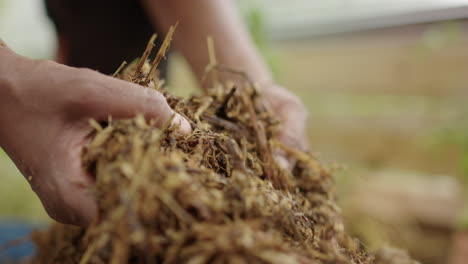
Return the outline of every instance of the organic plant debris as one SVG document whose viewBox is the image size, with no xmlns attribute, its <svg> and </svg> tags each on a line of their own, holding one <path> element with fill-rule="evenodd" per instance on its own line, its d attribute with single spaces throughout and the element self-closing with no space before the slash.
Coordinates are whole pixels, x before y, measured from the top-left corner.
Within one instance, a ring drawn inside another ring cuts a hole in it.
<svg viewBox="0 0 468 264">
<path fill-rule="evenodd" d="M 167 125 L 160 129 L 156 128 L 141 115 L 131 120 L 109 120 L 106 124 L 92 123 L 96 131 L 95 137 L 84 151 L 83 160 L 87 170 L 95 176 L 96 182 L 93 190 L 99 209 L 99 219 L 86 229 L 57 224 L 46 231 L 38 231 L 33 235 L 38 249 L 34 263 L 193 263 L 275 263 L 279 264 L 310 263 L 414 263 L 402 252 L 384 251 L 372 255 L 357 241 L 345 233 L 335 195 L 335 185 L 329 172 L 311 155 L 283 145 L 275 138 L 279 123 L 265 105 L 254 84 L 244 77 L 241 85 L 223 84 L 217 81 L 217 73 L 224 71 L 243 76 L 240 72 L 217 65 L 211 49 L 212 88 L 206 89 L 202 95 L 195 95 L 187 99 L 175 97 L 163 88 L 163 82 L 155 76 L 155 70 L 168 48 L 174 27 L 171 29 L 162 47 L 151 64 L 147 60 L 153 46 L 153 37 L 140 61 L 129 65 L 115 76 L 162 92 L 173 109 L 188 118 L 194 131 L 182 137 L 177 131 L 177 127 Z M 274 153 L 278 147 L 297 162 L 292 171 L 282 169 L 275 160 Z"/>
</svg>

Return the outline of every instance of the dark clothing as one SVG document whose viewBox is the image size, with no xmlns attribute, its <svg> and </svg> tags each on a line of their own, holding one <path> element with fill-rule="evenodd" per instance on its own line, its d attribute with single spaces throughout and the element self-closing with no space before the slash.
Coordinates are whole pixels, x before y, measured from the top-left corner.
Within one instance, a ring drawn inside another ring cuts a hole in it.
<svg viewBox="0 0 468 264">
<path fill-rule="evenodd" d="M 112 74 L 124 60 L 130 62 L 141 56 L 151 36 L 156 30 L 150 22 L 138 0 L 45 0 L 47 12 L 49 16 L 55 24 L 59 38 L 66 40 L 68 53 L 67 64 L 76 67 L 85 67 L 97 70 L 106 74 Z M 159 48 L 164 37 L 159 34 L 155 46 Z M 163 62 L 159 67 L 161 74 L 165 73 L 167 65 Z"/>
</svg>

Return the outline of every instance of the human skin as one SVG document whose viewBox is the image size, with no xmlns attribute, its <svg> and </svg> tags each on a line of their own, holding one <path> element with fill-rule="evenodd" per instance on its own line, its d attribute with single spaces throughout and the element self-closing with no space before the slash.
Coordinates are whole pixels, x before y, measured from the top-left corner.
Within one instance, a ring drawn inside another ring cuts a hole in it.
<svg viewBox="0 0 468 264">
<path fill-rule="evenodd" d="M 156 120 L 156 126 L 168 120 L 174 113 L 169 107 L 162 95 L 152 90 L 102 75 L 90 70 L 72 68 L 49 61 L 36 61 L 19 56 L 3 45 L 0 49 L 0 145 L 12 159 L 38 195 L 50 216 L 56 220 L 65 223 L 86 226 L 96 217 L 96 205 L 88 190 L 93 181 L 82 169 L 80 155 L 91 131 L 88 119 L 106 120 L 109 114 L 114 118 L 124 118 L 131 117 L 140 112 Z M 303 150 L 307 149 L 305 130 L 307 113 L 300 99 L 276 83 L 267 67 L 260 56 L 230 1 L 208 0 L 187 1 L 183 0 L 141 0 L 153 24 L 165 29 L 179 21 L 178 29 L 174 39 L 174 47 L 184 55 L 197 77 L 201 79 L 209 62 L 206 44 L 206 36 L 213 36 L 218 62 L 223 65 L 244 71 L 252 81 L 258 83 L 265 101 L 283 122 L 279 135 L 284 144 Z M 283 153 L 278 152 L 277 159 L 284 168 L 291 168 L 294 162 Z M 188 122 L 176 114 L 174 119 L 180 126 L 182 134 L 191 130 Z M 67 51 L 62 42 L 58 52 L 61 62 L 67 63 Z M 232 79 L 232 75 L 220 74 L 220 81 Z"/>
<path fill-rule="evenodd" d="M 279 135 L 281 141 L 288 146 L 303 150 L 308 150 L 306 131 L 307 112 L 302 102 L 298 97 L 276 83 L 271 72 L 257 50 L 244 24 L 236 11 L 233 1 L 205 0 L 190 1 L 184 0 L 141 0 L 150 19 L 156 27 L 166 30 L 172 25 L 178 24 L 177 31 L 174 37 L 173 43 L 175 47 L 186 59 L 196 76 L 200 79 L 204 76 L 206 67 L 209 63 L 209 57 L 207 49 L 207 35 L 213 38 L 218 63 L 227 67 L 245 72 L 252 81 L 257 84 L 265 101 L 277 115 L 282 123 Z M 293 160 L 286 164 L 283 158 L 288 158 L 282 155 L 278 155 L 279 160 L 285 167 L 292 167 Z M 220 74 L 220 80 L 231 80 L 235 76 L 231 74 Z"/>
<path fill-rule="evenodd" d="M 449 256 L 449 260 L 448 263 L 451 264 L 461 264 L 465 263 L 468 258 L 468 232 L 464 231 L 459 231 L 453 235 L 451 248 Z"/>
<path fill-rule="evenodd" d="M 29 182 L 39 197 L 48 214 L 56 220 L 65 223 L 86 226 L 96 217 L 96 204 L 88 190 L 94 181 L 84 170 L 81 163 L 81 154 L 83 147 L 87 142 L 92 131 L 88 120 L 106 121 L 110 115 L 114 119 L 134 117 L 138 112 L 144 114 L 147 119 L 152 119 L 157 127 L 171 119 L 178 125 L 181 133 L 189 133 L 191 129 L 188 121 L 171 109 L 162 94 L 154 90 L 109 77 L 88 69 L 73 68 L 50 61 L 28 59 L 14 53 L 0 39 L 0 145 L 6 152 Z"/>
<path fill-rule="evenodd" d="M 180 52 L 189 64 L 196 77 L 203 87 L 212 85 L 206 75 L 206 68 L 209 63 L 209 55 L 207 49 L 207 37 L 211 36 L 214 41 L 217 62 L 221 65 L 246 73 L 251 81 L 257 84 L 266 104 L 270 106 L 282 123 L 278 136 L 285 145 L 303 150 L 308 150 L 306 130 L 307 111 L 300 99 L 277 83 L 274 79 L 271 72 L 257 50 L 243 22 L 237 12 L 232 0 L 198 0 L 194 1 L 180 0 L 139 0 L 142 7 L 155 31 L 162 33 L 158 38 L 163 38 L 170 26 L 178 24 L 172 43 L 176 51 Z M 75 17 L 75 13 L 56 10 L 67 10 L 70 6 L 55 0 L 51 0 L 55 16 L 62 17 L 71 16 L 75 19 L 73 23 L 80 23 L 79 30 L 73 30 L 73 27 L 60 27 L 57 60 L 63 63 L 75 63 L 71 57 L 75 57 L 88 47 L 88 41 L 83 38 L 83 32 L 93 31 L 94 42 L 105 43 L 113 43 L 117 37 L 108 35 L 107 31 L 100 34 L 96 30 L 105 30 L 105 28 L 97 28 L 84 17 Z M 235 75 L 219 72 L 219 81 L 233 81 L 237 84 L 242 84 L 242 79 Z M 294 161 L 286 162 L 286 155 L 277 155 L 278 159 L 287 169 L 294 165 Z M 96 64 L 92 58 L 89 62 L 81 61 L 81 65 Z M 94 22 L 98 23 L 95 17 L 91 15 Z M 97 52 L 98 48 L 87 55 Z M 62 23 L 68 24 L 73 22 L 67 21 Z M 63 18 L 55 22 L 60 23 Z M 111 19 L 116 19 L 114 14 Z M 141 28 L 147 28 L 144 24 Z"/>
</svg>

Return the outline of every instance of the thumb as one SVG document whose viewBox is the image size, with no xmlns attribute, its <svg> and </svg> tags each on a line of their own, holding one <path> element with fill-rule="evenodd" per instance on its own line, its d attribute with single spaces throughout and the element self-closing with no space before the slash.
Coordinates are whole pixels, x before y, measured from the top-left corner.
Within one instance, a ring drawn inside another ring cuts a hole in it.
<svg viewBox="0 0 468 264">
<path fill-rule="evenodd" d="M 99 120 L 104 120 L 110 115 L 116 118 L 128 118 L 133 117 L 140 112 L 148 119 L 154 120 L 155 125 L 159 127 L 172 118 L 173 125 L 177 125 L 181 133 L 186 134 L 191 133 L 191 128 L 190 124 L 184 117 L 172 110 L 168 104 L 166 99 L 160 92 L 125 81 L 112 78 L 95 72 L 98 78 L 98 83 L 97 87 L 92 88 L 93 92 L 93 98 L 87 107 L 89 115 Z"/>
</svg>

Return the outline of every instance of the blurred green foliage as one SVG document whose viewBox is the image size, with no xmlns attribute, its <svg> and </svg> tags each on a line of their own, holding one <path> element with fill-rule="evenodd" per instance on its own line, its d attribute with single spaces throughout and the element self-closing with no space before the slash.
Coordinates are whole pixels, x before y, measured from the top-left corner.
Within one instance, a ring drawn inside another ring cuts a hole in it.
<svg viewBox="0 0 468 264">
<path fill-rule="evenodd" d="M 462 21 L 453 20 L 437 23 L 427 29 L 424 33 L 419 44 L 419 52 L 415 52 L 421 58 L 428 58 L 434 51 L 439 50 L 447 49 L 455 45 L 464 41 L 464 31 L 463 27 L 464 25 Z M 438 136 L 437 146 L 442 147 L 449 145 L 460 149 L 462 155 L 459 163 L 461 174 L 461 180 L 468 188 L 468 121 L 459 123 L 456 127 L 445 128 Z M 464 111 L 462 116 L 466 116 L 468 111 Z"/>
<path fill-rule="evenodd" d="M 462 156 L 461 163 L 463 174 L 463 181 L 465 185 L 465 192 L 467 192 L 468 187 L 468 130 L 467 128 L 465 135 L 464 139 L 463 137 L 464 142 L 462 142 L 463 146 L 463 152 Z M 461 228 L 464 230 L 468 230 L 468 194 L 465 193 L 465 208 L 464 213 L 461 218 Z"/>
<path fill-rule="evenodd" d="M 460 182 L 464 185 L 465 195 L 465 207 L 460 216 L 456 224 L 459 229 L 464 230 L 468 230 L 468 121 L 466 124 L 462 124 L 459 128 L 450 128 L 443 132 L 440 136 L 440 141 L 436 144 L 445 145 L 449 145 L 460 149 L 461 153 L 459 164 L 461 173 L 460 177 Z"/>
<path fill-rule="evenodd" d="M 437 151 L 441 148 L 445 148 L 448 146 L 456 149 L 461 152 L 461 157 L 458 163 L 461 171 L 460 179 L 465 186 L 468 187 L 468 122 L 455 127 L 445 128 L 438 132 L 435 138 L 435 141 L 433 145 L 433 150 Z"/>
<path fill-rule="evenodd" d="M 439 49 L 462 40 L 463 38 L 463 25 L 458 21 L 447 21 L 436 24 L 430 28 L 424 33 L 422 41 L 427 48 L 434 49 Z"/>
<path fill-rule="evenodd" d="M 464 33 L 463 24 L 458 21 L 446 21 L 437 23 L 427 29 L 423 34 L 414 52 L 414 56 L 421 60 L 427 60 L 436 52 L 448 48 L 452 45 L 456 44 L 463 41 Z"/>
<path fill-rule="evenodd" d="M 463 172 L 464 178 L 465 183 L 468 183 L 468 131 L 467 129 L 466 135 L 464 139 L 464 146 L 462 158 L 461 164 Z"/>
</svg>

